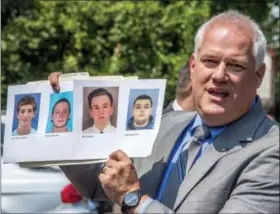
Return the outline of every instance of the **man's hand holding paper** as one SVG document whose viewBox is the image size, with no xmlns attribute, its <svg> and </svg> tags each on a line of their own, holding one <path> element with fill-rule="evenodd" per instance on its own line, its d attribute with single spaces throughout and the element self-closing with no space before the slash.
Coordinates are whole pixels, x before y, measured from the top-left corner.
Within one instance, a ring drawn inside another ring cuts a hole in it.
<svg viewBox="0 0 280 214">
<path fill-rule="evenodd" d="M 105 192 L 110 199 L 120 205 L 121 205 L 123 198 L 124 194 L 128 192 L 136 190 L 140 188 L 140 183 L 138 179 L 137 173 L 132 161 L 123 151 L 117 150 L 109 155 L 109 159 L 106 161 L 101 174 L 99 175 L 99 179 Z"/>
</svg>

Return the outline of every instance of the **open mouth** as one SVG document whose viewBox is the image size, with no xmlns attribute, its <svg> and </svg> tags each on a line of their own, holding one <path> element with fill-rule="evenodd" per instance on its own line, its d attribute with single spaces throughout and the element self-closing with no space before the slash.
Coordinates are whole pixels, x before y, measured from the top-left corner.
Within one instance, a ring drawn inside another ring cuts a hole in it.
<svg viewBox="0 0 280 214">
<path fill-rule="evenodd" d="M 225 98 L 229 96 L 229 92 L 228 92 L 224 90 L 216 89 L 209 89 L 208 92 L 209 94 L 215 97 L 221 98 Z"/>
</svg>

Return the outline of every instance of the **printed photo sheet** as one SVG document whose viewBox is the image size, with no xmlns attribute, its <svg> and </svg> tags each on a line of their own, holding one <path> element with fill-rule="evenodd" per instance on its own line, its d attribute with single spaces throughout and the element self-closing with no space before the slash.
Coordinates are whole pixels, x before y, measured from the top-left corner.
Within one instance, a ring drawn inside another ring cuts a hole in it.
<svg viewBox="0 0 280 214">
<path fill-rule="evenodd" d="M 107 79 L 73 80 L 61 82 L 61 90 L 56 94 L 48 83 L 28 84 L 8 87 L 7 121 L 5 125 L 4 156 L 4 163 L 25 163 L 27 167 L 32 165 L 31 161 L 36 165 L 54 165 L 84 162 L 89 163 L 93 161 L 99 162 L 107 158 L 110 153 L 118 149 L 122 149 L 131 157 L 144 157 L 150 154 L 160 125 L 166 80 L 138 80 L 134 78 L 121 79 L 117 78 Z"/>
</svg>

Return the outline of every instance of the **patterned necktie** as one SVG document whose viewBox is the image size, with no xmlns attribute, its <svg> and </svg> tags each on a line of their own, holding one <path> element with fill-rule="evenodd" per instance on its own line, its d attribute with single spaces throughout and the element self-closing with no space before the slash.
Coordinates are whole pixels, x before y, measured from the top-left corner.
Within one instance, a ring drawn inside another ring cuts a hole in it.
<svg viewBox="0 0 280 214">
<path fill-rule="evenodd" d="M 209 128 L 208 127 L 204 125 L 201 125 L 196 128 L 193 138 L 194 138 L 194 141 L 190 143 L 188 148 L 187 155 L 185 154 L 181 156 L 180 157 L 184 159 L 184 163 L 186 163 L 186 172 L 188 172 L 193 166 L 195 162 L 200 156 L 202 152 L 202 144 L 207 138 L 211 137 L 211 133 Z M 185 160 L 187 156 L 190 161 Z M 185 150 L 184 152 L 186 152 Z"/>
<path fill-rule="evenodd" d="M 173 208 L 178 192 L 180 185 L 184 179 L 186 173 L 192 166 L 196 156 L 200 150 L 201 146 L 202 146 L 201 142 L 202 142 L 211 135 L 208 127 L 201 125 L 196 128 L 194 133 L 192 137 L 186 142 L 182 144 L 179 148 L 181 151 L 176 163 L 170 163 L 174 165 L 169 175 L 166 186 L 162 194 L 162 198 L 161 201 L 163 204 L 171 209 Z M 189 155 L 189 148 L 184 148 L 187 146 L 192 147 L 191 155 Z"/>
</svg>

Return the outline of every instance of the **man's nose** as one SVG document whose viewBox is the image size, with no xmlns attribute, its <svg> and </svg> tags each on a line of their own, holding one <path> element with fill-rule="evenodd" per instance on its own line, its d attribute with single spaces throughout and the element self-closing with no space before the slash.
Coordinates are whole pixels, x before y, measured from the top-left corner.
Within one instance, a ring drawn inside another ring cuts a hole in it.
<svg viewBox="0 0 280 214">
<path fill-rule="evenodd" d="M 215 70 L 212 76 L 213 80 L 216 81 L 221 82 L 225 82 L 227 80 L 227 76 L 226 65 L 225 63 L 221 62 L 217 68 Z"/>
</svg>

